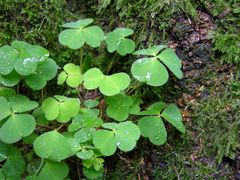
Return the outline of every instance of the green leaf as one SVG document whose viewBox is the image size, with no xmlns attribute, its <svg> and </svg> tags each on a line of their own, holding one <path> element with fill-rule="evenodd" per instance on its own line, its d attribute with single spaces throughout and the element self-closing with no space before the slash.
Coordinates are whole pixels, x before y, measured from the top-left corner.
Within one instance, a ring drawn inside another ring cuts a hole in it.
<svg viewBox="0 0 240 180">
<path fill-rule="evenodd" d="M 37 134 L 33 132 L 33 133 L 28 136 L 23 138 L 23 143 L 26 144 L 31 144 L 32 145 L 34 141 L 38 136 Z"/>
<path fill-rule="evenodd" d="M 58 80 L 58 84 L 63 84 L 65 80 L 66 82 L 69 86 L 74 88 L 80 85 L 81 84 L 83 79 L 81 74 L 80 67 L 71 63 L 69 63 L 64 66 L 64 71 L 59 75 Z"/>
<path fill-rule="evenodd" d="M 84 160 L 89 159 L 93 157 L 94 153 L 92 150 L 84 150 L 82 151 L 77 153 L 76 156 L 79 158 Z"/>
<path fill-rule="evenodd" d="M 164 110 L 161 115 L 164 119 L 165 119 L 171 124 L 179 130 L 180 132 L 185 133 L 186 130 L 184 125 L 182 121 L 182 116 L 180 111 L 175 104 L 169 104 Z"/>
<path fill-rule="evenodd" d="M 68 128 L 69 133 L 70 132 L 73 132 L 81 128 L 92 128 L 101 126 L 102 122 L 103 123 L 102 119 L 98 118 L 99 112 L 99 110 L 95 109 L 81 109 L 79 114 L 76 116 L 74 118 Z"/>
<path fill-rule="evenodd" d="M 95 131 L 95 129 L 93 128 L 83 128 L 79 130 L 74 134 L 74 138 L 76 139 L 81 143 L 86 142 L 92 139 L 93 135 L 93 134 Z"/>
<path fill-rule="evenodd" d="M 95 158 L 94 161 L 93 166 L 96 171 L 99 171 L 105 167 L 103 167 L 104 159 L 100 158 Z"/>
<path fill-rule="evenodd" d="M 84 82 L 83 84 L 86 89 L 91 90 L 99 87 L 99 89 L 101 92 L 103 94 L 107 96 L 112 96 L 117 94 L 121 92 L 120 91 L 124 90 L 129 86 L 130 82 L 130 77 L 125 73 L 119 73 L 108 76 L 107 75 L 103 75 L 101 71 L 97 68 L 92 68 L 85 73 L 83 78 Z"/>
<path fill-rule="evenodd" d="M 88 27 L 83 30 L 83 31 L 86 41 L 87 44 L 92 47 L 95 48 L 99 46 L 100 46 L 101 41 L 105 40 L 104 39 L 104 33 L 102 29 L 98 26 L 90 26 L 92 27 Z"/>
<path fill-rule="evenodd" d="M 0 97 L 0 121 L 4 119 L 10 115 L 11 115 L 11 109 L 9 104 L 5 98 L 1 96 Z"/>
<path fill-rule="evenodd" d="M 131 35 L 135 32 L 131 29 L 129 28 L 117 28 L 112 32 L 114 32 L 122 37 L 126 37 Z"/>
<path fill-rule="evenodd" d="M 98 68 L 92 68 L 90 69 L 84 74 L 83 78 L 84 82 L 83 84 L 86 89 L 91 90 L 98 88 L 105 76 L 103 74 Z"/>
<path fill-rule="evenodd" d="M 43 88 L 47 85 L 47 83 L 42 77 L 35 74 L 31 74 L 33 75 L 27 76 L 25 78 L 26 83 L 31 89 L 35 90 L 39 90 Z"/>
<path fill-rule="evenodd" d="M 53 162 L 47 161 L 44 165 L 39 174 L 37 177 L 37 180 L 61 180 L 65 179 L 68 175 L 69 171 L 69 169 L 66 163 L 60 162 Z"/>
<path fill-rule="evenodd" d="M 57 121 L 63 123 L 64 123 L 68 122 L 71 118 L 76 116 L 78 113 L 80 109 L 80 103 L 79 99 L 73 98 L 68 98 L 68 100 L 64 102 L 60 102 L 59 107 L 59 114 L 57 118 Z"/>
<path fill-rule="evenodd" d="M 15 112 L 20 113 L 29 111 L 34 109 L 38 107 L 39 104 L 38 103 L 34 101 L 30 101 L 27 97 L 19 94 L 15 94 L 17 95 L 13 95 L 9 97 L 9 103 L 13 112 Z"/>
<path fill-rule="evenodd" d="M 119 73 L 108 76 L 105 76 L 105 77 L 99 86 L 99 89 L 101 93 L 107 96 L 111 96 L 115 95 L 119 93 L 123 90 L 124 90 L 129 86 L 130 82 L 130 77 L 125 73 Z"/>
<path fill-rule="evenodd" d="M 30 115 L 26 114 L 14 114 L 1 126 L 0 131 L 0 140 L 4 142 L 9 144 L 14 143 L 27 136 L 31 134 L 34 130 L 36 126 L 36 123 L 34 117 Z"/>
<path fill-rule="evenodd" d="M 144 117 L 139 120 L 138 125 L 140 129 L 142 134 L 144 137 L 148 137 L 153 144 L 157 145 L 161 145 L 165 143 L 167 139 L 167 132 L 163 123 L 160 117 L 156 116 L 147 116 L 149 117 Z"/>
<path fill-rule="evenodd" d="M 126 54 L 130 54 L 135 50 L 135 46 L 136 46 L 134 41 L 129 39 L 123 38 L 124 39 L 120 40 L 117 48 L 117 52 L 122 56 L 125 56 Z"/>
<path fill-rule="evenodd" d="M 26 76 L 32 74 L 36 71 L 39 59 L 38 59 L 34 57 L 28 57 L 30 56 L 20 54 L 20 55 L 17 60 L 15 64 L 15 68 L 16 72 L 20 74 L 21 75 Z M 23 57 L 20 56 L 22 55 Z"/>
<path fill-rule="evenodd" d="M 19 74 L 18 74 L 14 71 L 11 72 L 11 73 L 5 76 L 1 75 L 0 76 L 0 84 L 1 84 L 8 87 L 12 87 L 18 84 L 20 81 L 21 80 Z"/>
<path fill-rule="evenodd" d="M 6 75 L 10 74 L 13 70 L 15 66 L 16 60 L 18 53 L 19 52 L 10 46 L 7 45 L 0 48 L 0 74 L 2 75 Z"/>
<path fill-rule="evenodd" d="M 93 19 L 89 18 L 86 19 L 78 20 L 79 21 L 67 23 L 62 25 L 62 27 L 67 28 L 74 28 L 78 29 L 79 28 L 83 28 L 87 26 L 93 22 Z"/>
<path fill-rule="evenodd" d="M 139 129 L 138 126 L 129 121 L 126 122 L 120 123 L 119 123 L 116 130 L 116 144 L 120 150 L 124 151 L 125 152 L 131 151 L 135 146 L 136 145 L 136 141 L 139 139 L 140 135 L 141 134 Z"/>
<path fill-rule="evenodd" d="M 165 45 L 159 45 L 157 46 L 153 46 L 146 49 L 144 49 L 138 50 L 133 53 L 135 55 L 142 55 L 155 56 L 163 49 L 167 48 L 167 46 Z"/>
<path fill-rule="evenodd" d="M 83 34 L 82 29 L 69 29 L 62 31 L 59 35 L 59 42 L 63 45 L 67 46 L 72 49 L 77 49 L 81 48 L 84 44 L 86 40 L 84 35 Z"/>
<path fill-rule="evenodd" d="M 183 72 L 181 70 L 181 62 L 180 60 L 173 50 L 169 48 L 168 48 L 163 51 L 157 56 L 170 70 L 177 78 L 182 79 L 183 77 Z"/>
<path fill-rule="evenodd" d="M 157 102 L 153 104 L 148 107 L 147 110 L 143 111 L 137 114 L 140 115 L 160 115 L 161 111 L 166 107 L 166 103 L 162 102 Z"/>
<path fill-rule="evenodd" d="M 8 97 L 16 94 L 16 93 L 14 89 L 4 87 L 0 87 L 0 96 L 2 96 L 6 98 L 10 98 Z"/>
<path fill-rule="evenodd" d="M 33 58 L 37 59 L 38 62 L 44 61 L 49 55 L 49 52 L 44 48 L 40 46 L 36 45 L 32 45 L 27 43 L 23 41 L 13 41 L 11 44 L 11 46 L 18 50 L 20 54 L 19 55 L 20 59 L 23 58 L 25 58 L 24 59 L 28 57 L 29 58 Z"/>
<path fill-rule="evenodd" d="M 112 105 L 114 106 L 108 106 L 106 112 L 108 116 L 120 122 L 126 120 L 129 116 L 129 106 L 116 106 Z"/>
<path fill-rule="evenodd" d="M 109 117 L 113 118 L 118 121 L 123 121 L 127 119 L 130 113 L 131 114 L 133 112 L 139 112 L 140 108 L 139 109 L 139 104 L 134 101 L 133 97 L 125 95 L 126 94 L 120 93 L 118 95 L 112 96 L 106 98 L 106 102 L 108 105 L 106 112 Z"/>
<path fill-rule="evenodd" d="M 59 104 L 57 100 L 51 97 L 50 97 L 45 100 L 44 101 L 42 105 L 42 110 L 44 113 L 46 117 L 46 119 L 51 120 L 53 120 L 57 118 L 59 114 Z"/>
<path fill-rule="evenodd" d="M 0 141 L 0 162 L 1 162 L 5 161 L 8 157 L 8 156 L 11 146 Z"/>
<path fill-rule="evenodd" d="M 63 26 L 63 27 L 70 28 L 63 31 L 59 34 L 59 42 L 64 45 L 67 46 L 72 49 L 77 49 L 81 48 L 84 44 L 85 42 L 89 45 L 94 48 L 99 46 L 102 40 L 103 42 L 104 38 L 104 33 L 100 27 L 96 26 L 85 27 L 87 26 L 93 22 L 93 20 L 91 19 L 85 19 L 75 22 L 68 23 L 64 25 Z"/>
<path fill-rule="evenodd" d="M 71 150 L 71 146 L 67 139 L 61 134 L 55 130 L 48 132 L 41 135 L 34 141 L 33 145 L 35 153 L 40 157 L 45 159 L 49 159 L 55 161 L 60 161 L 65 159 L 68 158 L 72 151 Z"/>
<path fill-rule="evenodd" d="M 110 156 L 114 154 L 117 148 L 115 139 L 114 132 L 106 130 L 97 130 L 93 135 L 93 144 L 99 149 L 102 154 L 106 156 Z"/>
<path fill-rule="evenodd" d="M 106 156 L 110 156 L 116 152 L 117 147 L 123 151 L 128 152 L 126 151 L 130 151 L 135 147 L 136 143 L 140 136 L 140 131 L 137 125 L 136 125 L 129 121 L 128 121 L 117 124 L 115 123 L 109 123 L 103 124 L 103 127 L 111 129 L 113 129 L 113 131 L 105 130 L 100 130 L 96 131 L 93 135 L 93 144 L 99 149 L 102 154 Z"/>
<path fill-rule="evenodd" d="M 19 176 L 23 174 L 25 170 L 25 162 L 22 156 L 20 151 L 17 148 L 13 147 L 9 150 L 8 156 L 6 161 L 3 165 L 1 169 L 2 173 L 6 176 L 7 179 L 15 176 Z M 13 179 L 15 179 L 14 177 Z"/>
<path fill-rule="evenodd" d="M 50 97 L 45 100 L 42 105 L 42 108 L 43 112 L 48 120 L 53 120 L 57 119 L 57 121 L 63 123 L 67 122 L 73 117 L 77 115 L 80 109 L 80 101 L 76 98 L 69 98 L 62 96 L 54 96 L 55 98 Z"/>
<path fill-rule="evenodd" d="M 138 60 L 134 62 L 131 68 L 131 73 L 132 73 L 134 78 L 141 82 L 145 82 L 150 85 L 153 86 L 160 86 L 166 83 L 168 79 L 168 73 L 165 67 L 155 58 L 141 58 L 143 59 L 138 59 Z"/>
<path fill-rule="evenodd" d="M 96 107 L 99 103 L 99 101 L 97 99 L 93 100 L 91 99 L 86 100 L 84 102 L 84 106 L 88 108 L 92 108 Z"/>
<path fill-rule="evenodd" d="M 40 77 L 40 76 L 46 81 L 48 81 L 52 79 L 56 76 L 58 67 L 55 61 L 49 58 L 47 58 L 42 62 L 40 63 L 42 64 L 39 64 L 37 69 L 35 73 L 37 75 Z"/>
<path fill-rule="evenodd" d="M 133 30 L 132 29 L 124 28 L 117 28 L 112 32 L 108 33 L 106 37 L 107 50 L 111 53 L 115 51 L 117 51 L 120 55 L 124 56 L 127 54 L 131 54 L 135 49 L 135 43 L 133 40 L 125 38 L 125 37 L 129 36 L 133 34 Z"/>
<path fill-rule="evenodd" d="M 104 169 L 102 168 L 98 171 L 96 171 L 93 167 L 87 168 L 86 169 L 84 166 L 83 171 L 84 176 L 85 176 L 89 179 L 96 179 L 101 177 L 102 175 L 103 177 Z"/>
<path fill-rule="evenodd" d="M 116 123 L 106 123 L 102 124 L 103 129 L 104 128 L 113 130 L 116 129 L 118 124 Z"/>
<path fill-rule="evenodd" d="M 47 58 L 39 65 L 34 73 L 30 75 L 25 77 L 26 84 L 32 89 L 35 90 L 39 90 L 45 87 L 47 83 L 47 81 L 51 80 L 52 78 L 56 76 L 57 71 L 57 67 L 58 67 L 53 59 Z"/>
<path fill-rule="evenodd" d="M 57 83 L 58 85 L 62 85 L 66 80 L 68 75 L 67 74 L 65 71 L 62 71 L 58 76 Z"/>
</svg>

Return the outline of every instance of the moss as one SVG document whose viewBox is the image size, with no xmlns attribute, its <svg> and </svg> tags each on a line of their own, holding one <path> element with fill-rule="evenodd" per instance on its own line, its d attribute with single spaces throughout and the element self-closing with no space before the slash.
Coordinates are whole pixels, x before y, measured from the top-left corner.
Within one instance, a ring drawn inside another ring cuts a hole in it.
<svg viewBox="0 0 240 180">
<path fill-rule="evenodd" d="M 175 13 L 184 12 L 191 17 L 194 17 L 196 14 L 196 10 L 193 6 L 193 3 L 189 0 L 180 1 L 172 0 L 165 0 L 161 1 L 155 0 L 139 0 L 133 3 L 128 0 L 119 0 L 115 1 L 107 0 L 101 0 L 100 4 L 96 4 L 92 6 L 94 11 L 98 13 L 98 19 L 102 20 L 102 22 L 108 22 L 109 26 L 108 27 L 113 28 L 117 26 L 124 26 L 129 27 L 135 30 L 137 36 L 134 37 L 138 45 L 143 46 L 148 46 L 154 44 L 158 44 L 166 42 L 167 38 L 167 32 L 170 26 L 170 20 Z M 111 16 L 108 15 L 111 14 Z"/>
<path fill-rule="evenodd" d="M 239 18 L 240 14 L 240 2 L 237 0 L 231 0 L 227 1 L 223 0 L 215 0 L 205 1 L 201 0 L 202 4 L 203 3 L 205 8 L 213 17 L 217 26 L 216 30 L 213 33 L 213 41 L 215 54 L 214 58 L 219 59 L 223 62 L 234 63 L 239 65 L 240 61 L 240 34 L 239 30 L 240 26 L 240 22 Z"/>
<path fill-rule="evenodd" d="M 215 159 L 219 162 L 221 162 L 225 156 L 226 157 L 234 160 L 236 155 L 237 149 L 240 145 L 240 139 L 239 135 L 240 127 L 240 99 L 239 101 L 240 87 L 239 80 L 231 80 L 227 86 L 224 93 L 202 100 L 197 107 L 195 111 L 196 112 L 195 116 L 194 121 L 199 132 L 199 140 L 203 143 L 202 150 L 201 148 L 202 154 L 215 156 Z"/>
</svg>

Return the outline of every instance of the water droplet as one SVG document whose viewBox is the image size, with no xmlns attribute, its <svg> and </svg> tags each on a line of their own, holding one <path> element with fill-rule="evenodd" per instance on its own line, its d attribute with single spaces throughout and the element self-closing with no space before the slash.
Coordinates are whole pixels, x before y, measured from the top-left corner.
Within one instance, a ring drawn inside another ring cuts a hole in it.
<svg viewBox="0 0 240 180">
<path fill-rule="evenodd" d="M 117 142 L 117 146 L 121 145 L 120 144 L 120 142 Z"/>
</svg>

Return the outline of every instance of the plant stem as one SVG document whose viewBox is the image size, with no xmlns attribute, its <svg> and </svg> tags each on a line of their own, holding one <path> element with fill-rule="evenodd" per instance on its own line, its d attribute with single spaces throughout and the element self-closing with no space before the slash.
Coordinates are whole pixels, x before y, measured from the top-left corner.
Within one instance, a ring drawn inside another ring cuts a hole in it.
<svg viewBox="0 0 240 180">
<path fill-rule="evenodd" d="M 107 71 L 107 75 L 108 75 L 110 71 L 115 60 L 117 55 L 117 53 L 115 53 L 114 56 L 111 61 L 108 67 Z"/>
<path fill-rule="evenodd" d="M 41 98 L 43 101 L 44 97 L 44 89 L 41 89 Z"/>
<path fill-rule="evenodd" d="M 19 94 L 19 82 L 17 85 L 17 94 Z"/>
<path fill-rule="evenodd" d="M 43 158 L 41 158 L 41 160 L 40 165 L 35 174 L 37 176 L 40 172 L 45 162 Z"/>
<path fill-rule="evenodd" d="M 80 50 L 80 68 L 82 74 L 83 68 L 83 51 L 81 47 Z"/>
</svg>

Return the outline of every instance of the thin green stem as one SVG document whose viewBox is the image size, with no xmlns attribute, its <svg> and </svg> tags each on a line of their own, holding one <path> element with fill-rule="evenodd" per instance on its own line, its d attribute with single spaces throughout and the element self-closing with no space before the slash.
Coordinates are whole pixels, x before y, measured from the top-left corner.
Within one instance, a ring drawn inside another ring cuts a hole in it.
<svg viewBox="0 0 240 180">
<path fill-rule="evenodd" d="M 126 94 L 129 95 L 133 92 L 138 88 L 142 85 L 141 84 L 137 82 L 136 85 L 135 85 L 127 90 Z"/>
<path fill-rule="evenodd" d="M 111 61 L 108 67 L 107 71 L 107 75 L 108 75 L 112 67 L 117 55 L 117 53 L 115 53 L 114 56 Z"/>
<path fill-rule="evenodd" d="M 37 176 L 40 172 L 45 162 L 43 158 L 41 158 L 41 160 L 40 165 L 35 174 Z"/>
<path fill-rule="evenodd" d="M 41 98 L 43 101 L 44 97 L 44 89 L 41 89 Z"/>
<path fill-rule="evenodd" d="M 19 82 L 17 85 L 17 94 L 19 94 Z"/>
<path fill-rule="evenodd" d="M 81 47 L 80 49 L 80 65 L 81 73 L 83 70 L 83 51 Z"/>
</svg>

